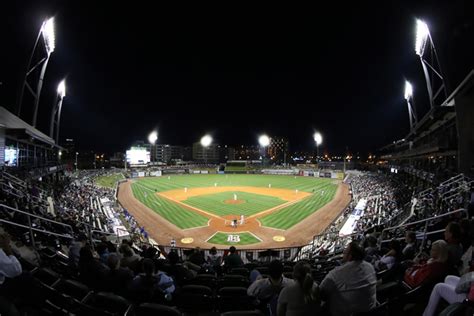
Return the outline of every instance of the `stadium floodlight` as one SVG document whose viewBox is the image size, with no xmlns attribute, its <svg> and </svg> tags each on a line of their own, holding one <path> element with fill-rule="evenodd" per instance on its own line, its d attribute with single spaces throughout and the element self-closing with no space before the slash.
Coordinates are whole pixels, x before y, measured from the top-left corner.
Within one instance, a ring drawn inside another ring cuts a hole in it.
<svg viewBox="0 0 474 316">
<path fill-rule="evenodd" d="M 410 82 L 409 81 L 405 81 L 405 88 L 404 99 L 408 101 L 413 95 L 413 88 Z"/>
<path fill-rule="evenodd" d="M 47 53 L 50 54 L 55 50 L 55 40 L 54 21 L 54 17 L 51 17 L 43 23 L 41 30 L 43 37 Z"/>
<path fill-rule="evenodd" d="M 404 97 L 407 103 L 408 111 L 409 115 L 410 131 L 413 132 L 418 122 L 417 119 L 417 115 L 414 107 L 413 100 L 413 88 L 410 82 L 409 81 L 405 81 L 405 90 Z"/>
<path fill-rule="evenodd" d="M 158 135 L 157 131 L 152 131 L 148 136 L 148 140 L 150 144 L 155 144 L 155 143 L 157 140 L 158 139 Z"/>
<path fill-rule="evenodd" d="M 415 51 L 418 56 L 423 56 L 429 35 L 429 29 L 427 25 L 423 20 L 417 19 L 416 24 L 416 36 L 415 47 Z"/>
<path fill-rule="evenodd" d="M 260 145 L 260 146 L 265 147 L 267 147 L 270 143 L 270 138 L 266 135 L 261 135 L 258 140 Z"/>
<path fill-rule="evenodd" d="M 54 134 L 54 127 L 56 123 L 56 132 L 55 139 L 58 144 L 59 144 L 59 136 L 60 122 L 62 106 L 63 101 L 66 94 L 66 91 L 65 80 L 63 80 L 58 84 L 57 91 L 58 97 L 53 107 L 51 112 L 50 131 L 50 137 L 53 138 Z"/>
<path fill-rule="evenodd" d="M 207 147 L 211 145 L 213 139 L 212 138 L 210 135 L 206 135 L 201 138 L 200 142 L 203 147 Z"/>
<path fill-rule="evenodd" d="M 323 138 L 322 140 L 322 136 L 319 132 L 315 132 L 313 136 L 314 138 L 315 143 L 316 141 L 316 143 L 318 147 L 321 143 L 322 145 Z"/>
</svg>

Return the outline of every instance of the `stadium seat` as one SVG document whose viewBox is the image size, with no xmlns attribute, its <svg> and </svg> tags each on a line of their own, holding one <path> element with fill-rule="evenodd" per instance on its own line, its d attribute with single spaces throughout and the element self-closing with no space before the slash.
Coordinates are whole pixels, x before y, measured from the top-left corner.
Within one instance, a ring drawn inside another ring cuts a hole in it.
<svg viewBox="0 0 474 316">
<path fill-rule="evenodd" d="M 138 306 L 135 310 L 135 315 L 138 316 L 159 316 L 157 315 L 164 316 L 178 316 L 182 315 L 178 310 L 172 307 L 167 306 L 158 304 L 147 303 L 143 303 Z"/>
<path fill-rule="evenodd" d="M 39 268 L 35 269 L 31 272 L 33 276 L 44 284 L 51 286 L 60 279 L 60 278 L 59 274 L 47 268 Z"/>
<path fill-rule="evenodd" d="M 198 274 L 196 277 L 188 281 L 188 285 L 199 285 L 206 286 L 212 289 L 215 289 L 217 285 L 217 279 L 214 275 L 204 274 Z"/>
<path fill-rule="evenodd" d="M 250 311 L 232 311 L 226 312 L 219 314 L 222 316 L 264 316 L 264 314 L 260 311 L 256 310 L 252 310 Z"/>
<path fill-rule="evenodd" d="M 205 286 L 197 285 L 184 285 L 181 289 L 177 295 L 177 304 L 179 308 L 185 311 L 210 311 L 214 309 L 214 305 L 213 294 L 211 288 Z"/>
<path fill-rule="evenodd" d="M 243 276 L 247 278 L 249 277 L 249 273 L 250 273 L 248 269 L 246 268 L 233 268 L 230 273 L 230 274 L 235 275 L 239 275 Z"/>
<path fill-rule="evenodd" d="M 269 272 L 269 271 L 268 267 L 264 266 L 262 266 L 254 268 L 261 273 L 259 274 L 268 274 Z"/>
<path fill-rule="evenodd" d="M 127 312 L 127 311 L 131 306 L 130 302 L 124 298 L 115 294 L 106 292 L 100 292 L 95 294 L 91 293 L 84 299 L 83 303 L 98 309 L 102 311 L 106 311 L 106 312 L 123 314 Z"/>
<path fill-rule="evenodd" d="M 227 287 L 248 287 L 249 283 L 248 279 L 240 275 L 225 275 L 223 278 L 218 281 L 218 288 Z"/>
<path fill-rule="evenodd" d="M 247 295 L 247 287 L 224 287 L 218 290 L 217 301 L 218 310 L 221 312 L 229 311 L 250 310 L 255 308 L 252 303 L 252 298 Z"/>
<path fill-rule="evenodd" d="M 77 281 L 67 279 L 63 279 L 56 283 L 53 287 L 57 290 L 78 300 L 81 301 L 89 294 L 90 290 L 87 286 Z"/>
</svg>

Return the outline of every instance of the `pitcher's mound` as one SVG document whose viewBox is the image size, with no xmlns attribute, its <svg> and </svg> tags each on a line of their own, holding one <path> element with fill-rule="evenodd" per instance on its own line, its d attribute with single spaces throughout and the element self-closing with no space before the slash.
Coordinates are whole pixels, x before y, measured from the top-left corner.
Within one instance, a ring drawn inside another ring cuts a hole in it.
<svg viewBox="0 0 474 316">
<path fill-rule="evenodd" d="M 246 202 L 243 200 L 239 200 L 227 199 L 229 200 L 225 200 L 224 203 L 227 204 L 241 204 Z"/>
</svg>

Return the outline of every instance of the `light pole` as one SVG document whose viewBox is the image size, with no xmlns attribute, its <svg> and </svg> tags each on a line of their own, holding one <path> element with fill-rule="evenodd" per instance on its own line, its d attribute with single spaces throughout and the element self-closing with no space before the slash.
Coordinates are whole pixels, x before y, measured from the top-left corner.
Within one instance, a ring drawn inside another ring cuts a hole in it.
<svg viewBox="0 0 474 316">
<path fill-rule="evenodd" d="M 75 160 L 76 172 L 78 171 L 78 154 L 80 153 L 76 152 Z"/>
<path fill-rule="evenodd" d="M 322 136 L 319 132 L 315 132 L 313 136 L 314 140 L 316 143 L 316 161 L 318 165 L 318 169 L 319 167 L 319 146 L 322 142 L 323 141 Z"/>
<path fill-rule="evenodd" d="M 405 84 L 405 90 L 404 97 L 407 103 L 409 115 L 410 129 L 411 132 L 413 132 L 415 127 L 417 123 L 417 117 L 415 109 L 413 105 L 412 106 L 413 98 L 413 88 L 410 82 L 406 81 Z M 412 102 L 409 101 L 411 100 Z"/>
<path fill-rule="evenodd" d="M 57 90 L 57 100 L 54 106 L 53 107 L 51 114 L 50 129 L 50 137 L 53 138 L 54 134 L 54 127 L 56 114 L 57 114 L 56 125 L 56 135 L 55 139 L 57 144 L 59 144 L 59 136 L 60 122 L 62 106 L 63 100 L 66 94 L 66 91 L 65 80 L 62 80 L 59 84 Z"/>
<path fill-rule="evenodd" d="M 158 132 L 156 131 L 152 131 L 148 136 L 148 140 L 151 145 L 152 150 L 154 150 L 155 160 L 156 162 L 156 142 L 158 138 Z M 153 158 L 153 155 L 152 156 Z M 153 163 L 153 160 L 152 161 Z"/>
<path fill-rule="evenodd" d="M 20 116 L 21 112 L 22 105 L 25 86 L 29 89 L 28 90 L 33 96 L 35 100 L 34 107 L 34 111 L 32 124 L 35 128 L 36 125 L 37 115 L 41 91 L 45 72 L 51 53 L 55 50 L 55 45 L 54 18 L 53 17 L 43 22 L 42 26 L 39 32 L 29 60 L 26 73 L 24 79 L 19 98 L 18 105 L 18 116 Z M 46 57 L 42 58 L 37 64 L 31 67 L 32 60 L 41 36 L 43 36 L 46 53 Z M 39 78 L 37 85 L 36 92 L 33 91 L 33 89 L 27 81 L 29 75 L 41 64 L 43 64 L 41 70 Z"/>
<path fill-rule="evenodd" d="M 206 135 L 202 137 L 200 141 L 201 145 L 203 148 L 204 158 L 206 166 L 207 164 L 207 149 L 211 144 L 213 139 L 212 138 L 210 135 Z"/>
<path fill-rule="evenodd" d="M 416 31 L 415 52 L 419 57 L 424 72 L 431 108 L 435 106 L 435 101 L 442 91 L 445 99 L 447 96 L 446 87 L 438 57 L 428 26 L 424 21 L 417 19 L 416 24 Z M 435 87 L 432 77 L 437 76 L 441 82 L 436 91 L 433 91 Z M 429 54 L 426 54 L 426 49 L 428 45 L 430 50 Z M 428 55 L 427 58 L 423 56 Z"/>
<path fill-rule="evenodd" d="M 260 145 L 263 149 L 263 166 L 265 166 L 266 154 L 266 147 L 269 146 L 270 142 L 270 138 L 267 135 L 263 134 L 265 135 L 261 135 L 258 140 Z"/>
</svg>

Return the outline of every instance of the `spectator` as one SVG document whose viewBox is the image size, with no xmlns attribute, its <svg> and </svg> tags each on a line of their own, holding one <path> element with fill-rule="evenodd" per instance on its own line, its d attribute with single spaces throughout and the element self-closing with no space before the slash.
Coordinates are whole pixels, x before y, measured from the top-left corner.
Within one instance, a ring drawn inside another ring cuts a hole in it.
<svg viewBox="0 0 474 316">
<path fill-rule="evenodd" d="M 189 269 L 187 267 L 180 263 L 179 256 L 175 251 L 171 251 L 168 255 L 168 259 L 170 264 L 169 273 L 174 279 L 176 282 L 178 286 L 184 285 L 185 281 L 192 279 L 196 276 L 196 272 Z"/>
<path fill-rule="evenodd" d="M 120 266 L 120 256 L 116 253 L 111 253 L 107 258 L 107 264 L 110 270 L 108 272 L 105 277 L 104 286 L 103 288 L 107 291 L 116 293 L 123 296 L 126 295 L 126 290 L 129 286 L 133 278 L 133 273 L 130 269 L 126 268 Z"/>
<path fill-rule="evenodd" d="M 431 257 L 425 262 L 421 261 L 421 264 L 416 264 L 409 268 L 405 272 L 404 280 L 410 287 L 414 288 L 421 285 L 426 284 L 432 283 L 437 281 L 445 275 L 448 267 L 447 263 L 448 259 L 448 248 L 447 243 L 443 240 L 437 240 L 432 244 L 431 251 Z"/>
<path fill-rule="evenodd" d="M 5 282 L 5 278 L 13 278 L 20 275 L 22 273 L 22 269 L 21 265 L 17 259 L 13 254 L 10 243 L 10 237 L 6 234 L 2 233 L 4 234 L 0 234 L 0 286 Z"/>
<path fill-rule="evenodd" d="M 430 296 L 429 302 L 422 316 L 431 316 L 435 315 L 436 309 L 438 305 L 440 298 L 442 298 L 450 304 L 461 302 L 465 300 L 470 289 L 472 284 L 474 284 L 474 272 L 469 272 L 460 278 L 456 276 L 450 275 L 446 277 L 444 283 L 438 283 L 433 289 Z"/>
<path fill-rule="evenodd" d="M 209 254 L 207 257 L 206 263 L 205 266 L 210 268 L 213 271 L 219 273 L 220 271 L 220 267 L 222 262 L 222 258 L 221 256 L 217 254 L 217 250 L 216 247 L 212 247 L 209 252 Z"/>
<path fill-rule="evenodd" d="M 77 240 L 73 241 L 70 247 L 69 248 L 69 263 L 70 267 L 74 268 L 78 268 L 79 261 L 80 255 L 80 251 L 87 243 L 87 236 L 82 233 L 78 236 Z"/>
<path fill-rule="evenodd" d="M 198 266 L 202 266 L 204 263 L 205 262 L 203 253 L 199 247 L 195 248 L 197 249 L 193 249 L 193 251 L 188 260 L 192 263 Z"/>
<path fill-rule="evenodd" d="M 450 222 L 447 226 L 444 233 L 445 241 L 447 242 L 448 252 L 448 260 L 447 262 L 450 268 L 457 267 L 460 265 L 460 261 L 463 254 L 463 249 L 460 243 L 461 239 L 461 228 L 459 224 L 455 222 Z"/>
<path fill-rule="evenodd" d="M 411 260 L 415 257 L 416 251 L 416 233 L 412 231 L 407 231 L 405 234 L 405 238 L 406 246 L 402 249 L 403 260 Z"/>
<path fill-rule="evenodd" d="M 168 276 L 160 271 L 155 275 L 155 266 L 153 260 L 147 258 L 142 261 L 142 269 L 145 273 L 140 274 L 135 277 L 130 285 L 129 289 L 133 298 L 137 301 L 146 301 L 151 299 L 156 296 L 156 292 L 165 294 L 164 295 L 173 293 L 175 290 L 173 279 Z"/>
<path fill-rule="evenodd" d="M 240 267 L 243 265 L 243 262 L 240 256 L 237 254 L 236 249 L 233 245 L 229 248 L 229 252 L 230 254 L 224 258 L 224 264 L 226 268 L 227 271 L 229 271 L 233 268 Z"/>
<path fill-rule="evenodd" d="M 331 314 L 332 316 L 341 315 L 350 315 L 357 312 L 365 312 L 376 306 L 376 277 L 374 268 L 370 263 L 363 261 L 365 255 L 364 251 L 357 243 L 353 241 L 345 249 L 343 255 L 343 265 L 332 270 L 328 274 L 321 283 L 320 287 L 322 298 L 328 302 Z"/>
<path fill-rule="evenodd" d="M 374 264 L 375 270 L 379 271 L 387 269 L 391 269 L 394 265 L 398 263 L 401 256 L 401 248 L 400 244 L 398 240 L 394 239 L 390 241 L 390 248 L 388 252 L 379 260 L 377 260 Z"/>
<path fill-rule="evenodd" d="M 374 236 L 368 236 L 367 238 L 367 242 L 368 246 L 365 249 L 366 256 L 365 260 L 369 262 L 372 262 L 373 258 L 378 255 L 377 240 Z"/>
<path fill-rule="evenodd" d="M 285 287 L 294 282 L 290 279 L 286 278 L 282 275 L 283 273 L 283 264 L 278 260 L 273 260 L 269 266 L 269 278 L 262 278 L 258 270 L 253 270 L 251 273 L 251 279 L 253 274 L 257 274 L 256 279 L 248 288 L 247 293 L 250 296 L 255 297 L 264 303 L 269 303 L 271 307 L 271 314 L 274 315 L 276 314 L 276 305 L 280 291 Z"/>
<path fill-rule="evenodd" d="M 89 246 L 84 246 L 80 251 L 79 268 L 79 272 L 81 281 L 87 285 L 94 288 L 99 287 L 103 284 L 103 280 L 104 281 L 109 269 L 104 265 L 100 261 L 94 257 L 93 253 Z"/>
<path fill-rule="evenodd" d="M 122 243 L 122 244 L 118 250 L 122 253 L 123 257 L 121 260 L 121 266 L 130 268 L 134 272 L 138 271 L 139 267 L 140 257 L 134 253 L 133 249 L 126 243 Z"/>
<path fill-rule="evenodd" d="M 301 261 L 296 264 L 293 271 L 293 276 L 295 281 L 290 283 L 282 289 L 278 299 L 277 314 L 278 316 L 309 315 L 317 314 L 320 308 L 319 292 L 318 285 L 316 284 L 311 276 L 311 267 L 308 263 Z"/>
</svg>

